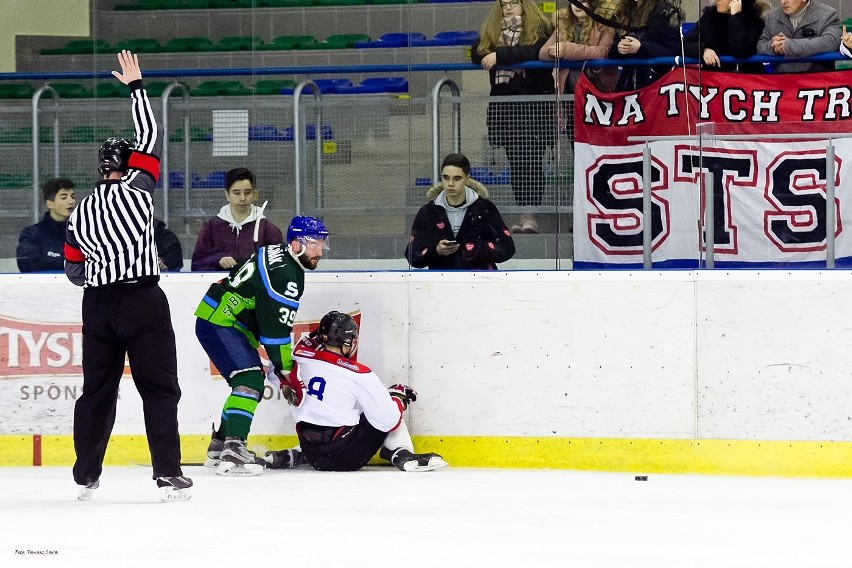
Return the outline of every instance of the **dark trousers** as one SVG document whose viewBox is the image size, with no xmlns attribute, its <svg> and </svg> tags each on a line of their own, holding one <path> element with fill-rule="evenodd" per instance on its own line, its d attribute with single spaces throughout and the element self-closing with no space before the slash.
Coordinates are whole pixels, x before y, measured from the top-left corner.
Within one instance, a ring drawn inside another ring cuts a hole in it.
<svg viewBox="0 0 852 568">
<path fill-rule="evenodd" d="M 105 452 L 115 420 L 119 386 L 127 357 L 131 368 L 133 380 L 142 400 L 145 426 L 152 461 L 154 477 L 182 475 L 180 464 L 180 444 L 177 419 L 177 407 L 181 392 L 178 383 L 175 339 L 167 297 L 156 283 L 137 283 L 88 288 L 84 291 L 82 307 L 83 333 L 83 393 L 74 406 L 74 445 L 77 458 L 72 472 L 77 484 L 84 485 L 100 478 Z"/>
<path fill-rule="evenodd" d="M 328 427 L 299 422 L 296 426 L 301 449 L 306 460 L 314 469 L 321 471 L 355 471 L 364 467 L 380 448 L 388 433 L 375 429 L 362 413 L 358 425 L 352 426 Z"/>
</svg>

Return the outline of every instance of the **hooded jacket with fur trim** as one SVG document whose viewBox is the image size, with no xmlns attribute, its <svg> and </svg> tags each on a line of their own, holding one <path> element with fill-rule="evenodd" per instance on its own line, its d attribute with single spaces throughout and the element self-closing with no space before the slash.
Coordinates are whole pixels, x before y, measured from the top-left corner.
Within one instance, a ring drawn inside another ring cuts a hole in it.
<svg viewBox="0 0 852 568">
<path fill-rule="evenodd" d="M 406 255 L 409 262 L 414 268 L 428 268 L 434 270 L 497 270 L 496 264 L 510 259 L 515 253 L 514 241 L 496 206 L 488 198 L 488 188 L 470 178 L 467 185 L 467 202 L 455 210 L 463 209 L 463 217 L 455 233 L 449 216 L 443 189 L 440 185 L 432 186 L 426 194 L 430 201 L 419 210 L 413 223 Z M 441 239 L 456 240 L 460 246 L 456 252 L 448 256 L 437 255 L 436 248 Z"/>
</svg>

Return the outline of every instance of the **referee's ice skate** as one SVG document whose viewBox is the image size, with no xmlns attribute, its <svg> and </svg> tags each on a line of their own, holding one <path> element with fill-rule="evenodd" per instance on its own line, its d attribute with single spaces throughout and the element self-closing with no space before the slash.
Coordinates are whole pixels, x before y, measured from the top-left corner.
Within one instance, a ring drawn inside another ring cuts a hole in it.
<svg viewBox="0 0 852 568">
<path fill-rule="evenodd" d="M 77 499 L 81 501 L 87 501 L 91 499 L 94 491 L 99 487 L 99 480 L 94 480 L 96 481 L 91 482 L 86 485 L 80 487 Z"/>
<path fill-rule="evenodd" d="M 156 480 L 157 485 L 160 489 L 160 497 L 163 502 L 184 501 L 191 499 L 191 488 L 194 484 L 190 478 L 182 476 L 173 476 L 171 477 L 158 477 Z"/>
</svg>

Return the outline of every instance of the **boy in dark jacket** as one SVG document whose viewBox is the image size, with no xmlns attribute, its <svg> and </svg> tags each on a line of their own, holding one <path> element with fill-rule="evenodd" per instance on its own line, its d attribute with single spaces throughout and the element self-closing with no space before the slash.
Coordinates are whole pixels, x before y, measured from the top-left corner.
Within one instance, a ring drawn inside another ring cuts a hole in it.
<svg viewBox="0 0 852 568">
<path fill-rule="evenodd" d="M 43 188 L 43 196 L 48 210 L 41 221 L 22 230 L 16 252 L 17 264 L 20 272 L 64 271 L 64 262 L 65 224 L 76 204 L 74 183 L 68 178 L 55 178 L 47 181 Z"/>
<path fill-rule="evenodd" d="M 419 210 L 414 220 L 406 255 L 412 267 L 439 270 L 457 269 L 466 270 L 497 270 L 496 264 L 510 259 L 515 254 L 515 246 L 510 232 L 495 205 L 487 199 L 488 191 L 484 186 L 469 177 L 470 165 L 468 158 L 461 154 L 449 154 L 442 163 L 441 183 L 431 188 L 426 196 L 431 200 Z"/>
</svg>

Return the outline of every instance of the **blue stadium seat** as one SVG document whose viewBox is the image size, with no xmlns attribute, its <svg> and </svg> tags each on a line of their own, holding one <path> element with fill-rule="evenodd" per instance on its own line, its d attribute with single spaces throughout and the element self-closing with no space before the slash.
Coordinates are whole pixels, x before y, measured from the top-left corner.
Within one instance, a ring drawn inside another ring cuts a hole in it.
<svg viewBox="0 0 852 568">
<path fill-rule="evenodd" d="M 225 171 L 211 171 L 205 180 L 194 174 L 192 186 L 193 188 L 208 189 L 221 189 L 225 188 Z"/>
<path fill-rule="evenodd" d="M 470 172 L 469 176 L 479 182 L 486 186 L 490 186 L 494 184 L 494 177 L 489 167 L 479 166 L 472 166 Z"/>
<path fill-rule="evenodd" d="M 327 124 L 323 124 L 321 129 L 322 133 L 322 140 L 331 140 L 335 137 L 331 126 Z M 305 126 L 306 138 L 308 140 L 316 140 L 316 125 L 311 123 Z M 285 141 L 294 141 L 294 126 L 288 126 L 281 131 Z"/>
<path fill-rule="evenodd" d="M 427 41 L 426 37 L 423 33 L 417 32 L 406 33 L 402 32 L 387 33 L 372 41 L 360 41 L 355 43 L 355 48 L 389 48 L 407 47 L 411 45 L 416 41 L 421 42 Z"/>
<path fill-rule="evenodd" d="M 251 141 L 287 141 L 284 133 L 280 132 L 276 126 L 272 125 L 255 125 L 249 126 L 248 135 L 248 139 Z"/>
<path fill-rule="evenodd" d="M 393 77 L 389 78 L 369 78 L 362 80 L 358 86 L 342 87 L 337 87 L 337 94 L 366 94 L 389 93 L 408 93 L 408 81 L 402 77 Z"/>
<path fill-rule="evenodd" d="M 339 87 L 353 87 L 352 83 L 350 79 L 342 78 L 337 79 L 315 79 L 314 82 L 320 90 L 321 94 L 333 94 L 337 93 Z M 286 87 L 281 89 L 281 94 L 293 94 L 295 89 Z M 307 94 L 311 94 L 309 90 Z"/>
<path fill-rule="evenodd" d="M 479 36 L 479 32 L 474 30 L 469 31 L 446 31 L 437 33 L 431 39 L 423 40 L 416 40 L 412 39 L 411 45 L 414 47 L 426 47 L 453 46 L 457 45 L 470 46 Z"/>
<path fill-rule="evenodd" d="M 696 24 L 696 22 L 682 22 L 681 27 L 683 35 L 686 35 Z"/>
</svg>

